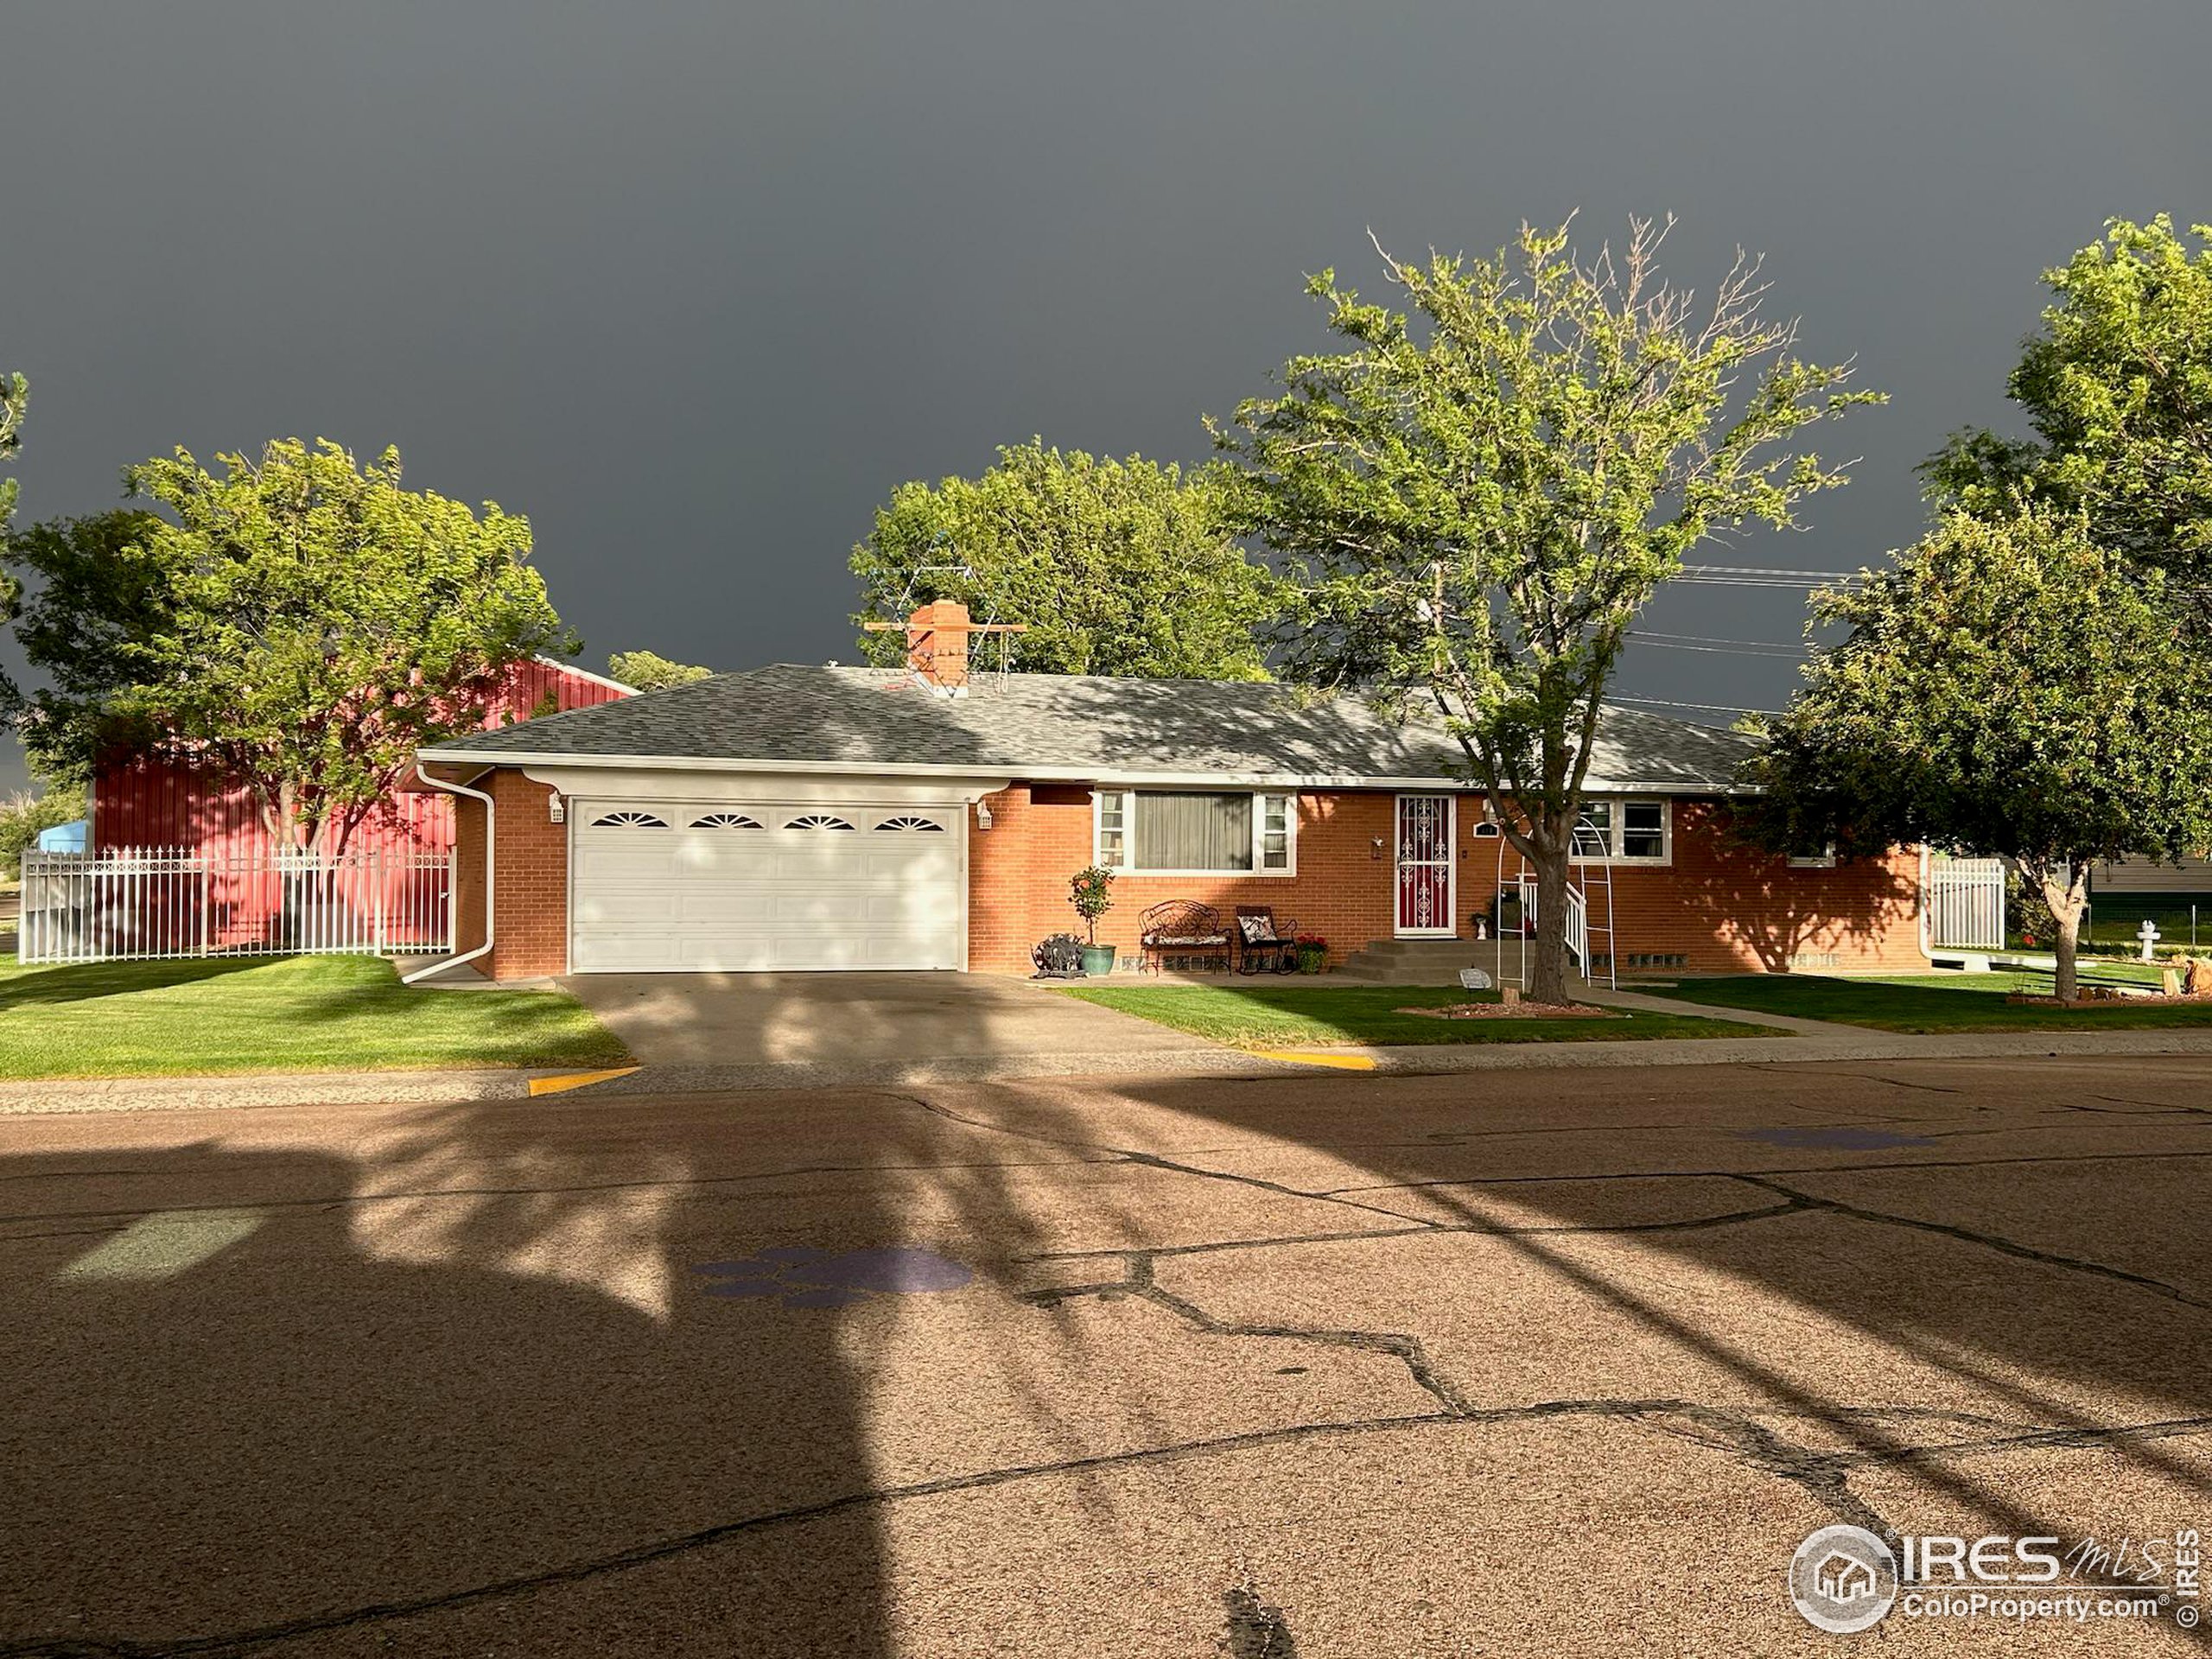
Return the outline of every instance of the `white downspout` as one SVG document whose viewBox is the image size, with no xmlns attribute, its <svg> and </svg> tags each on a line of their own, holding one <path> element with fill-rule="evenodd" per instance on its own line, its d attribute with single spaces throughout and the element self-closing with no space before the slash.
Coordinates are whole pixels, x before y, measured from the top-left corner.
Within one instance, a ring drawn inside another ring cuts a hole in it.
<svg viewBox="0 0 2212 1659">
<path fill-rule="evenodd" d="M 466 964 L 486 955 L 493 948 L 495 919 L 494 808 L 493 798 L 487 792 L 458 783 L 453 783 L 430 777 L 419 760 L 416 764 L 416 774 L 425 785 L 479 799 L 485 805 L 484 894 L 484 942 L 463 955 L 446 958 L 402 976 L 400 983 L 408 985 L 450 968 Z"/>
<path fill-rule="evenodd" d="M 1921 954 L 1924 960 L 1932 960 L 1931 918 L 1929 904 L 1929 891 L 1931 876 L 1931 857 L 1929 847 L 1924 842 L 1919 849 L 1919 888 L 1916 897 L 1918 940 Z"/>
</svg>

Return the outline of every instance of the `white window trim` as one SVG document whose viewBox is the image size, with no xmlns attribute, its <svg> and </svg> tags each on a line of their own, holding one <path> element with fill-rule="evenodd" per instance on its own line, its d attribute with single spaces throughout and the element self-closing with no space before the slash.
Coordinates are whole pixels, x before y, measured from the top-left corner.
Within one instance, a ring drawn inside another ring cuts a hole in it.
<svg viewBox="0 0 2212 1659">
<path fill-rule="evenodd" d="M 1609 867 L 1655 868 L 1671 866 L 1673 848 L 1672 801 L 1669 798 L 1640 796 L 1599 797 L 1609 808 L 1609 855 L 1600 859 L 1571 854 L 1571 862 L 1582 865 L 1602 864 Z M 1661 817 L 1662 851 L 1656 855 L 1627 855 L 1620 851 L 1624 832 L 1624 809 L 1630 804 L 1659 806 Z"/>
<path fill-rule="evenodd" d="M 1297 874 L 1300 810 L 1298 792 L 1287 790 L 1141 790 L 1136 785 L 1119 785 L 1092 790 L 1092 861 L 1122 876 L 1196 879 L 1255 879 L 1273 880 L 1294 877 Z M 1108 794 L 1124 796 L 1122 835 L 1124 857 L 1133 857 L 1136 831 L 1134 798 L 1139 792 L 1234 795 L 1249 794 L 1251 800 L 1252 866 L 1233 869 L 1167 869 L 1103 865 L 1102 846 L 1103 800 Z M 1286 864 L 1279 868 L 1262 868 L 1266 800 L 1272 796 L 1285 802 Z"/>
<path fill-rule="evenodd" d="M 1789 868 L 1807 870 L 1835 868 L 1839 861 L 1832 843 L 1827 850 L 1818 855 L 1787 857 L 1786 865 Z"/>
</svg>

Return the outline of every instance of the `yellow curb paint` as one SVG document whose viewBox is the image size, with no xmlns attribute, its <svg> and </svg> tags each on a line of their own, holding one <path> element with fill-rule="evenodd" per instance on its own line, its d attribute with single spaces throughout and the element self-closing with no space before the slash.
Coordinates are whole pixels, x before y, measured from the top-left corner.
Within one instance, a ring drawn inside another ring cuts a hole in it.
<svg viewBox="0 0 2212 1659">
<path fill-rule="evenodd" d="M 1376 1069 L 1376 1060 L 1370 1055 L 1296 1051 L 1256 1051 L 1259 1057 L 1285 1062 L 1353 1071 L 1370 1071 Z"/>
<path fill-rule="evenodd" d="M 529 1094 L 533 1096 L 556 1094 L 630 1075 L 641 1068 L 632 1066 L 614 1069 L 535 1077 L 529 1080 Z"/>
</svg>

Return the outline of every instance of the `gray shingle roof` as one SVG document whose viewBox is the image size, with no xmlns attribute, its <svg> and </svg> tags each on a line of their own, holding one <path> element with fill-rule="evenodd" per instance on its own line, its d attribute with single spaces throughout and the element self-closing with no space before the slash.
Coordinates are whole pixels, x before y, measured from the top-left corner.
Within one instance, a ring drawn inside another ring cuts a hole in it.
<svg viewBox="0 0 2212 1659">
<path fill-rule="evenodd" d="M 904 670 L 774 665 L 552 715 L 443 743 L 425 754 L 571 760 L 658 759 L 848 766 L 857 772 L 957 769 L 1013 775 L 1179 776 L 1211 773 L 1306 779 L 1452 779 L 1460 775 L 1458 748 L 1434 723 L 1389 724 L 1356 698 L 1316 699 L 1283 683 L 980 674 L 963 697 L 937 696 Z M 1726 790 L 1752 743 L 1738 734 L 1608 703 L 1603 715 L 1589 785 L 1698 792 Z"/>
</svg>

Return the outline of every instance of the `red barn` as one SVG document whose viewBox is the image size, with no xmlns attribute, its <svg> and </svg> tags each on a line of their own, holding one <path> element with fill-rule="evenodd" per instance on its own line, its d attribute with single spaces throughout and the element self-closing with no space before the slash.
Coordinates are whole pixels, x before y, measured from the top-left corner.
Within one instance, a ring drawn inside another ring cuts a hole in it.
<svg viewBox="0 0 2212 1659">
<path fill-rule="evenodd" d="M 90 853 L 154 848 L 243 860 L 273 855 L 275 848 L 250 788 L 219 772 L 138 755 L 101 766 L 91 793 Z M 494 730 L 541 714 L 588 707 L 632 696 L 632 689 L 572 665 L 540 657 L 514 665 L 484 726 Z M 446 854 L 455 844 L 453 797 L 424 790 L 410 780 L 372 810 L 351 838 L 348 854 Z"/>
<path fill-rule="evenodd" d="M 248 787 L 232 774 L 140 754 L 104 764 L 93 780 L 88 855 L 54 861 L 28 882 L 21 950 L 26 962 L 290 951 L 439 952 L 449 947 L 454 916 L 454 798 L 410 778 L 396 785 L 353 831 L 338 863 L 282 855 Z M 551 659 L 534 658 L 513 666 L 483 724 L 488 731 L 511 727 L 541 714 L 582 709 L 632 696 L 632 688 Z"/>
</svg>

